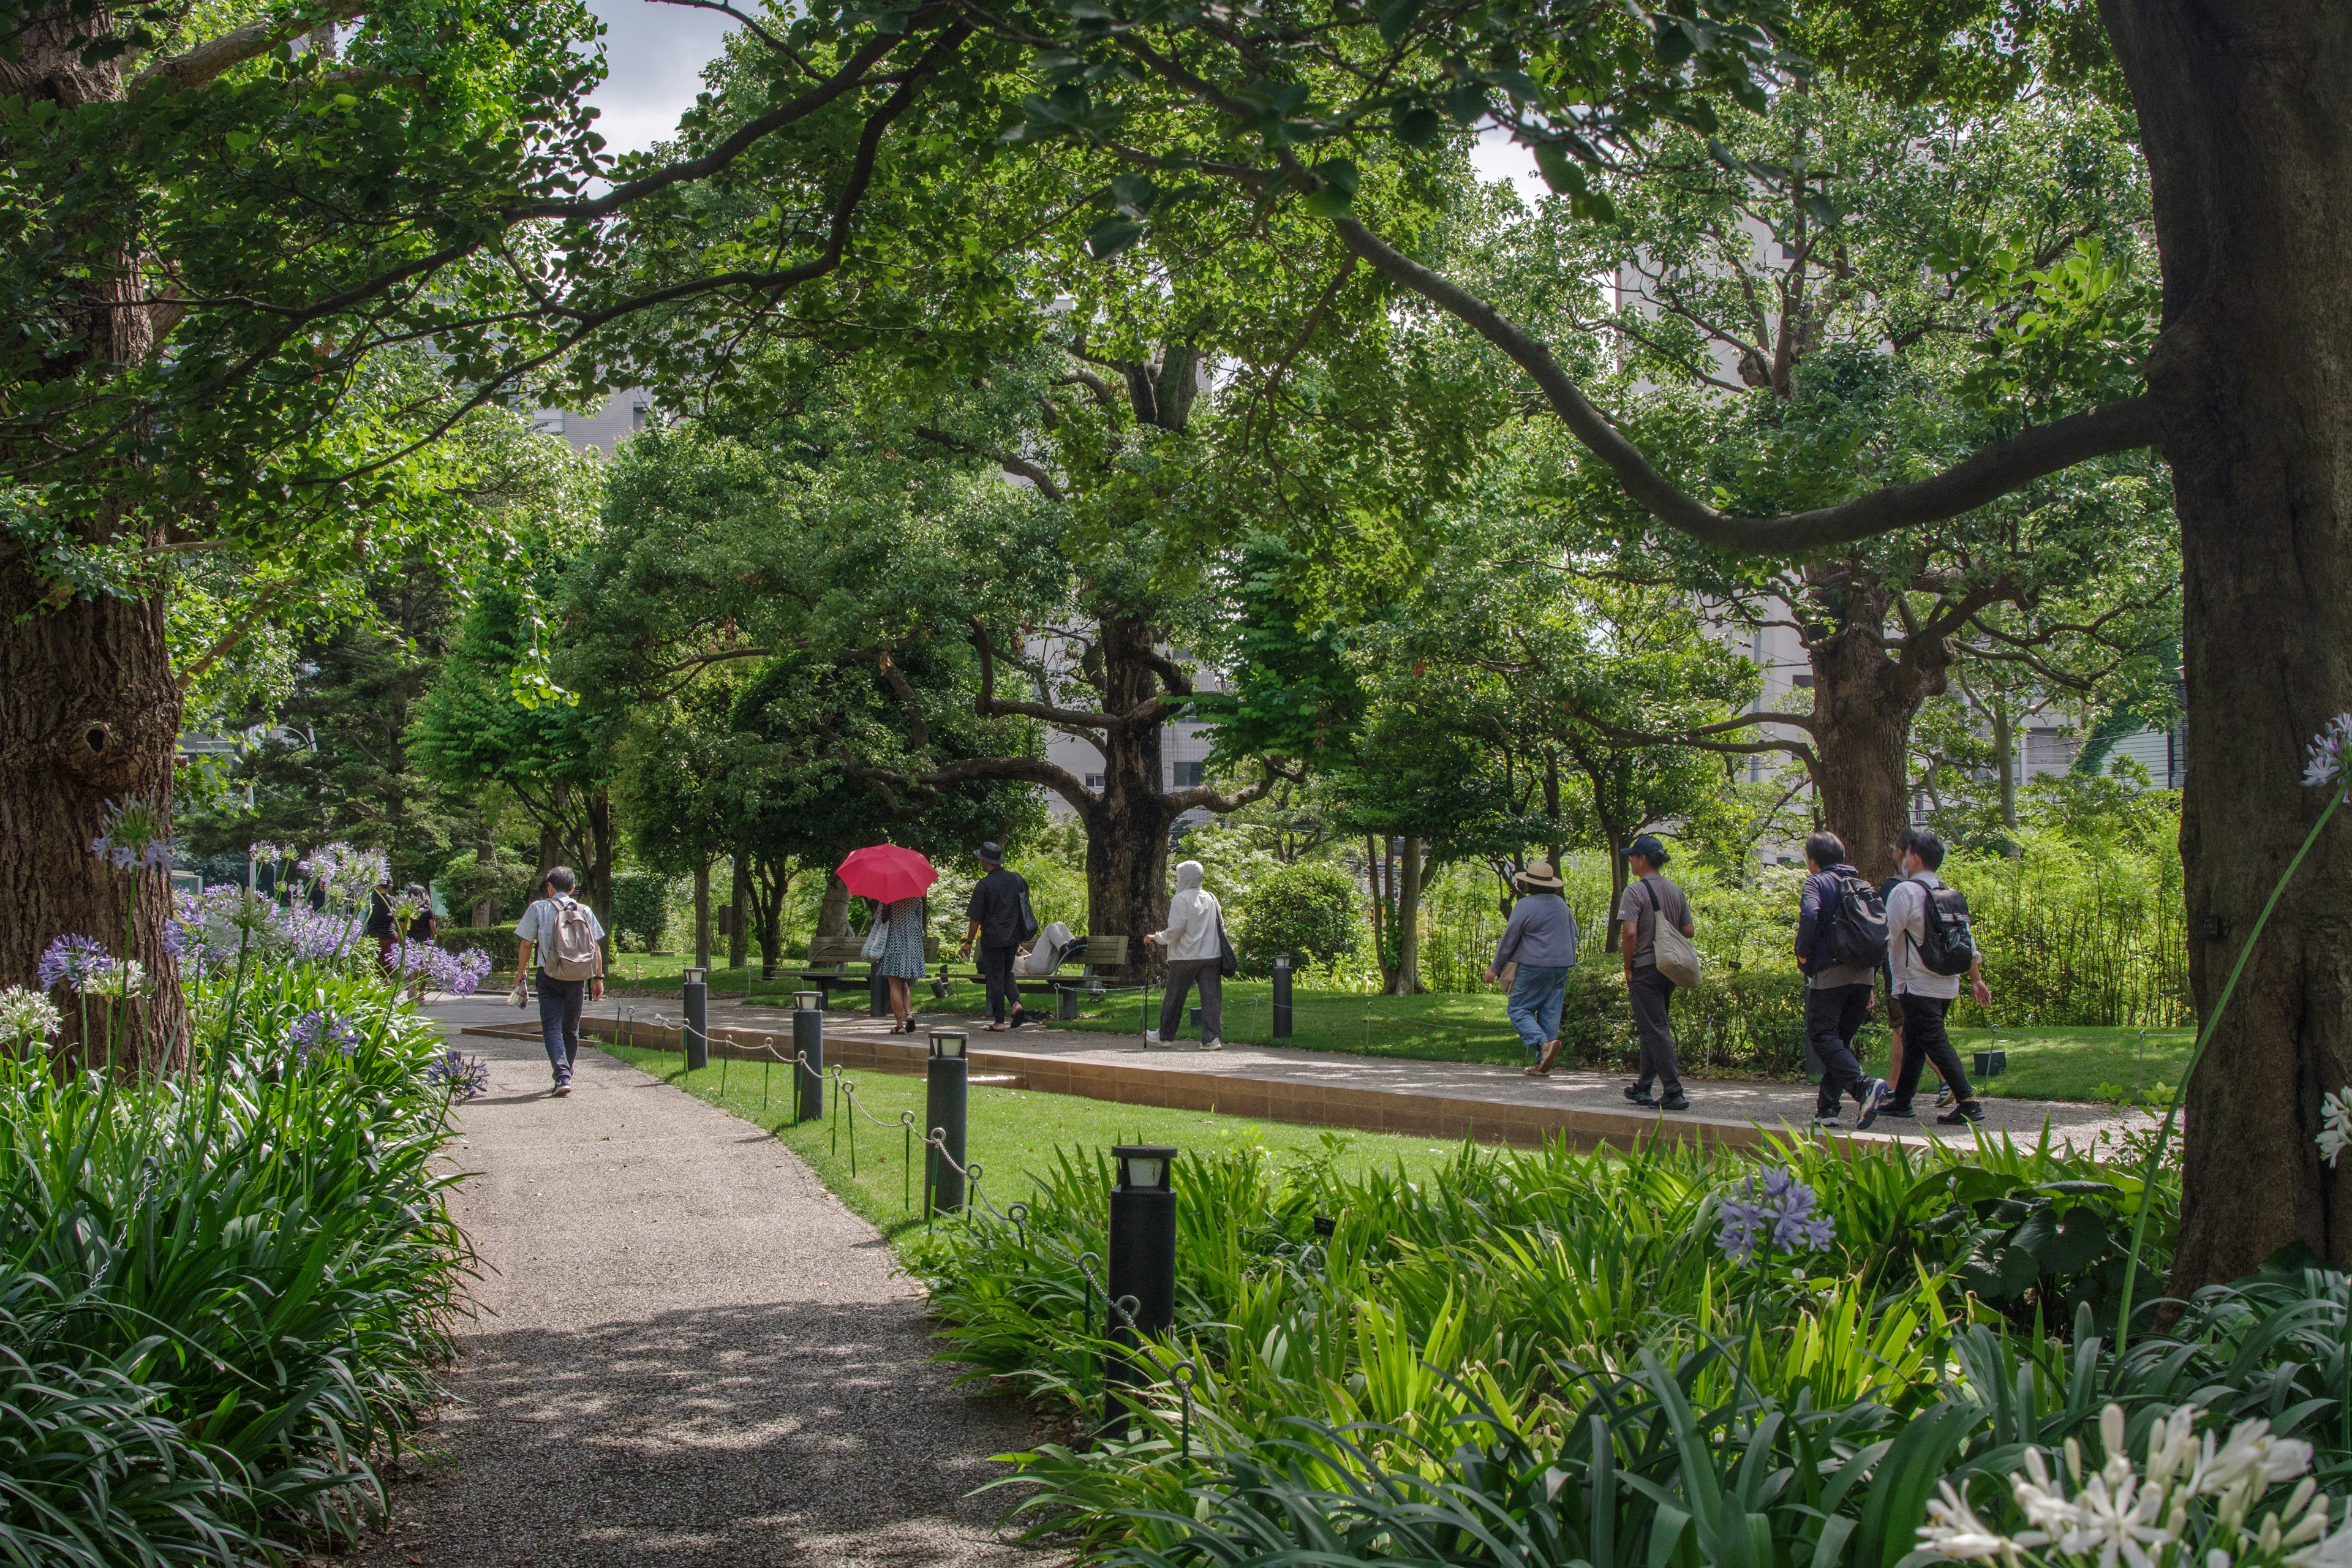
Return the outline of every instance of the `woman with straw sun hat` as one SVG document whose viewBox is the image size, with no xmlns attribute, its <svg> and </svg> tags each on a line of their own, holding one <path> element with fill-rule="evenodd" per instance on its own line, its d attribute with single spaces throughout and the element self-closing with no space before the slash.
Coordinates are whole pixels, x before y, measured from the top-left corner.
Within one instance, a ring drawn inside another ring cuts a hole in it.
<svg viewBox="0 0 2352 1568">
<path fill-rule="evenodd" d="M 1538 1060 L 1523 1070 L 1532 1076 L 1548 1076 L 1559 1049 L 1559 1027 L 1567 973 L 1575 962 L 1578 933 L 1574 918 L 1561 895 L 1564 883 L 1555 865 L 1548 861 L 1524 868 L 1513 879 L 1519 894 L 1485 978 L 1496 984 L 1507 965 L 1516 967 L 1506 1010 L 1511 1023 Z"/>
</svg>

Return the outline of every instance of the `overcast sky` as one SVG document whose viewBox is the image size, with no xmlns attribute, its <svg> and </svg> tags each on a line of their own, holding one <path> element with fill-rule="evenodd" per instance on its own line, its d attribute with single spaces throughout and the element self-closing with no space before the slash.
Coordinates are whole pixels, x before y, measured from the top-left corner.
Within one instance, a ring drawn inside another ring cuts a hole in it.
<svg viewBox="0 0 2352 1568">
<path fill-rule="evenodd" d="M 669 135 L 701 88 L 700 68 L 719 52 L 730 23 L 716 13 L 650 0 L 589 0 L 591 8 L 606 25 L 607 79 L 593 100 L 603 111 L 598 124 L 613 153 L 640 149 Z M 1531 204 L 1543 190 L 1530 154 L 1491 132 L 1481 140 L 1473 159 L 1481 175 L 1487 180 L 1510 179 Z"/>
</svg>

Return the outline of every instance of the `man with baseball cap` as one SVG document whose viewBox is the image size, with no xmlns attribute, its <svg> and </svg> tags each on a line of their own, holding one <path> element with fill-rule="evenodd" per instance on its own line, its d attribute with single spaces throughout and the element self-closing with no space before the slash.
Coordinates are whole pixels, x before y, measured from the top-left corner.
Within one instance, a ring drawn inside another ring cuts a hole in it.
<svg viewBox="0 0 2352 1568">
<path fill-rule="evenodd" d="M 1619 910 L 1622 955 L 1632 1009 L 1641 1045 L 1637 1080 L 1623 1090 L 1627 1099 L 1644 1108 L 1678 1111 L 1691 1108 L 1680 1083 L 1669 1010 L 1675 984 L 1656 965 L 1656 922 L 1662 917 L 1686 938 L 1695 934 L 1694 918 L 1684 891 L 1659 872 L 1670 856 L 1655 835 L 1643 834 L 1622 851 L 1630 877 Z M 1662 1093 L 1652 1098 L 1654 1080 Z"/>
</svg>

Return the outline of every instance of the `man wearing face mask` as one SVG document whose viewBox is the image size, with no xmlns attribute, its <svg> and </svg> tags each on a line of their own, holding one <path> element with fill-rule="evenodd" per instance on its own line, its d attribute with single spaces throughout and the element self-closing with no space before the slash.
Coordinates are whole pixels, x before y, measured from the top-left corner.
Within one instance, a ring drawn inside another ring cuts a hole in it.
<svg viewBox="0 0 2352 1568">
<path fill-rule="evenodd" d="M 1167 929 L 1143 937 L 1146 943 L 1160 945 L 1166 952 L 1166 986 L 1158 1029 L 1145 1033 L 1147 1046 L 1171 1041 L 1184 1016 L 1184 1007 L 1193 985 L 1200 989 L 1203 1050 L 1222 1049 L 1222 921 L 1218 900 L 1202 887 L 1203 867 L 1195 860 L 1185 860 L 1176 868 L 1177 889 L 1171 901 Z"/>
</svg>

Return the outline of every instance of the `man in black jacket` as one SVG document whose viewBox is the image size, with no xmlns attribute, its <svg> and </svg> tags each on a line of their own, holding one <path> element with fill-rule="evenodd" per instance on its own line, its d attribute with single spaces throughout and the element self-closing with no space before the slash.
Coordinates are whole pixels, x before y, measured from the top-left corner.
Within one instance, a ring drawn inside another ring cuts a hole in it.
<svg viewBox="0 0 2352 1568">
<path fill-rule="evenodd" d="M 1814 1126 L 1837 1128 L 1844 1095 L 1851 1091 L 1858 1104 L 1857 1129 L 1873 1126 L 1888 1089 L 1885 1080 L 1865 1077 L 1851 1047 L 1870 1011 L 1875 964 L 1840 963 L 1832 951 L 1831 933 L 1841 900 L 1867 887 L 1846 859 L 1846 847 L 1836 835 L 1822 831 L 1808 837 L 1804 851 L 1809 875 L 1802 888 L 1794 952 L 1806 981 L 1806 1025 L 1809 1042 L 1822 1068 Z"/>
<path fill-rule="evenodd" d="M 1022 877 L 1003 868 L 1002 848 L 993 841 L 982 844 L 976 853 L 985 871 L 971 893 L 967 910 L 970 925 L 961 951 L 969 957 L 977 939 L 979 945 L 978 969 L 986 986 L 992 1033 L 1025 1023 L 1025 1010 L 1021 1006 L 1012 967 L 1020 943 L 1033 935 L 1027 884 Z"/>
</svg>

